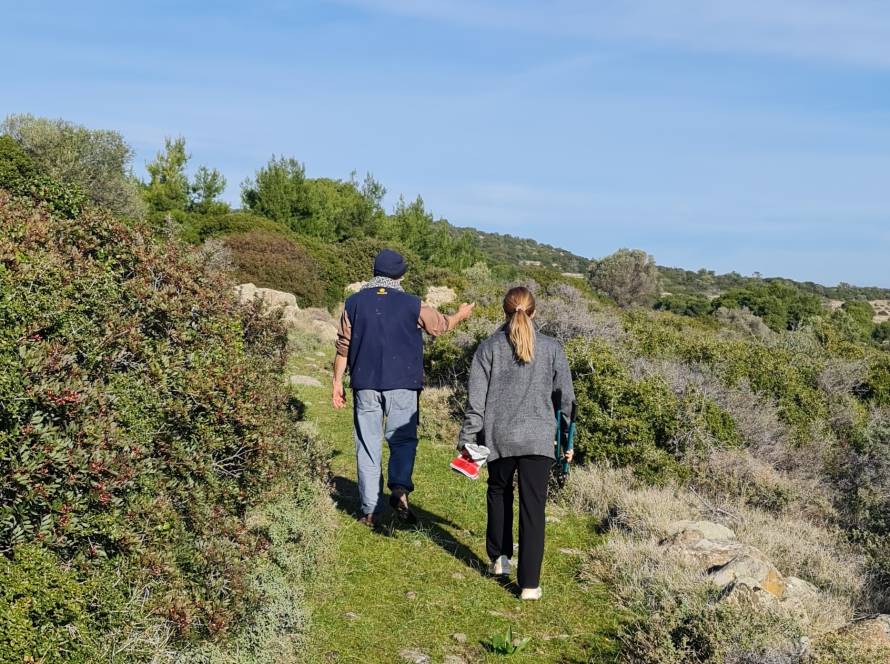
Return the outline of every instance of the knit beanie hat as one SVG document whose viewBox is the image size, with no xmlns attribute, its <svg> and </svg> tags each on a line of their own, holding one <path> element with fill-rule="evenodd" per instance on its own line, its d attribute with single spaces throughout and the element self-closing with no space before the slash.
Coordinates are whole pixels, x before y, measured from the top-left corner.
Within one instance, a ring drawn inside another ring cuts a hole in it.
<svg viewBox="0 0 890 664">
<path fill-rule="evenodd" d="M 403 256 L 397 252 L 390 249 L 384 249 L 375 257 L 373 270 L 374 276 L 381 276 L 393 279 L 398 279 L 402 277 L 407 270 L 407 265 Z"/>
</svg>

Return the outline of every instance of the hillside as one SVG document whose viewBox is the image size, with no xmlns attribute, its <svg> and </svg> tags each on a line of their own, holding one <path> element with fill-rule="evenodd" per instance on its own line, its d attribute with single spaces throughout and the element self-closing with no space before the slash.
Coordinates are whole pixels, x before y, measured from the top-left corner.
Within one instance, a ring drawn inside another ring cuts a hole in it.
<svg viewBox="0 0 890 664">
<path fill-rule="evenodd" d="M 658 273 L 644 252 L 623 251 L 600 260 L 589 281 L 564 275 L 554 249 L 498 235 L 487 251 L 482 238 L 433 218 L 419 199 L 385 212 L 378 182 L 306 177 L 300 161 L 274 157 L 244 184 L 244 210 L 234 212 L 219 200 L 221 173 L 206 168 L 189 177 L 184 141 L 168 141 L 142 181 L 133 182 L 128 161 L 95 158 L 91 129 L 18 115 L 0 146 L 0 664 L 110 661 L 221 664 L 329 662 L 464 664 L 501 661 L 505 629 L 530 639 L 516 661 L 738 664 L 877 664 L 890 660 L 890 326 L 873 322 L 874 307 L 850 300 L 829 311 L 822 295 L 781 280 L 727 281 L 718 297 L 709 300 L 689 273 L 669 272 L 692 291 L 658 299 Z M 542 602 L 518 602 L 513 584 L 484 574 L 484 486 L 453 474 L 446 468 L 463 411 L 468 370 L 477 345 L 503 322 L 502 295 L 514 283 L 525 283 L 536 295 L 536 328 L 565 345 L 578 403 L 575 465 L 565 487 L 552 486 Z M 418 527 L 399 527 L 387 516 L 376 531 L 357 524 L 351 413 L 329 407 L 334 321 L 347 290 L 368 277 L 374 254 L 387 245 L 403 252 L 412 268 L 403 285 L 423 297 L 435 285 L 445 312 L 464 300 L 478 303 L 472 317 L 457 329 L 425 343 L 422 435 L 413 500 L 422 518 Z M 558 266 L 516 264 L 521 246 Z M 119 155 L 122 137 L 101 143 Z M 64 170 L 55 151 L 66 145 Z"/>
<path fill-rule="evenodd" d="M 531 239 L 517 237 L 512 235 L 486 232 L 471 228 L 463 228 L 463 230 L 473 234 L 486 258 L 492 264 L 503 264 L 515 266 L 524 266 L 541 267 L 567 273 L 586 273 L 590 260 L 574 254 L 564 249 L 541 243 Z"/>
<path fill-rule="evenodd" d="M 659 266 L 662 290 L 673 293 L 699 294 L 710 297 L 735 288 L 743 288 L 760 283 L 768 283 L 772 281 L 785 282 L 805 292 L 812 293 L 827 299 L 844 301 L 861 300 L 880 300 L 890 298 L 890 289 L 884 288 L 840 284 L 836 286 L 826 286 L 812 282 L 800 282 L 782 277 L 746 277 L 735 272 L 724 274 L 716 274 L 712 271 L 704 269 L 695 271 Z"/>
<path fill-rule="evenodd" d="M 787 283 L 803 291 L 831 300 L 849 301 L 856 300 L 876 301 L 890 299 L 890 289 L 855 285 L 843 283 L 836 286 L 827 286 L 810 281 L 802 282 L 784 277 L 747 277 L 735 272 L 719 274 L 705 268 L 695 271 L 658 265 L 661 290 L 675 294 L 694 294 L 713 297 L 733 288 L 745 288 L 753 285 L 775 281 Z M 541 243 L 531 239 L 518 237 L 508 234 L 489 233 L 466 227 L 460 229 L 472 233 L 478 239 L 480 248 L 490 264 L 548 268 L 561 272 L 586 274 L 592 260 L 575 254 L 565 249 Z"/>
</svg>

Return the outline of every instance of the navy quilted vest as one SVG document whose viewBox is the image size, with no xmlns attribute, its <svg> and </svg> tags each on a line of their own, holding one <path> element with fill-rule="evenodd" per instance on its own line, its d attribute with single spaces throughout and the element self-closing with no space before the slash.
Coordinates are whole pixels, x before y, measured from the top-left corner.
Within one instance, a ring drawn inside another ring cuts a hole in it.
<svg viewBox="0 0 890 664">
<path fill-rule="evenodd" d="M 402 389 L 420 390 L 423 386 L 423 343 L 422 332 L 418 325 L 421 303 L 420 298 L 397 290 L 386 288 L 366 288 L 346 299 L 345 307 L 351 324 L 351 337 L 348 354 L 351 387 L 356 390 L 363 389 L 383 390 Z"/>
</svg>

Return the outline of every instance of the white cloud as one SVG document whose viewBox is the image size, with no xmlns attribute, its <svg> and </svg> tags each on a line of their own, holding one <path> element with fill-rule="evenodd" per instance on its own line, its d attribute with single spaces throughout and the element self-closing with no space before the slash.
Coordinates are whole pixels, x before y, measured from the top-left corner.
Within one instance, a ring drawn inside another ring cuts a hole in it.
<svg viewBox="0 0 890 664">
<path fill-rule="evenodd" d="M 890 69 L 890 5 L 866 0 L 841 1 L 833 0 L 672 0 L 626 0 L 622 2 L 591 2 L 587 0 L 557 0 L 553 2 L 471 2 L 467 0 L 338 0 L 342 3 L 368 10 L 483 29 L 517 31 L 565 37 L 637 42 L 644 46 L 669 46 L 703 52 L 729 52 L 806 59 Z"/>
</svg>

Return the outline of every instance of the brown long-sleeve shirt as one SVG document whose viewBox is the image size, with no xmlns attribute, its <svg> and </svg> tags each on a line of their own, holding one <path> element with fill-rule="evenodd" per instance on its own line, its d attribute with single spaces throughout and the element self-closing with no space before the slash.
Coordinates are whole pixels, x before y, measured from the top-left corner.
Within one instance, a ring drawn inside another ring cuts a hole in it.
<svg viewBox="0 0 890 664">
<path fill-rule="evenodd" d="M 451 324 L 450 319 L 434 308 L 422 303 L 418 320 L 418 327 L 434 338 L 450 330 Z M 347 357 L 352 334 L 351 323 L 345 308 L 338 324 L 338 338 L 336 342 L 337 355 Z"/>
</svg>

